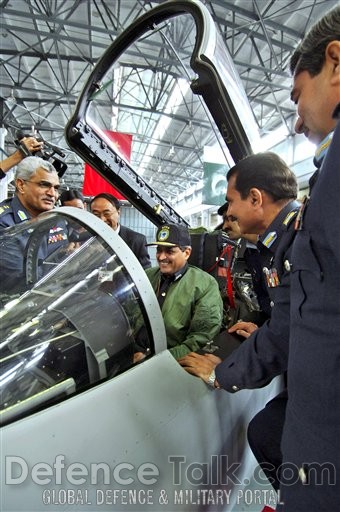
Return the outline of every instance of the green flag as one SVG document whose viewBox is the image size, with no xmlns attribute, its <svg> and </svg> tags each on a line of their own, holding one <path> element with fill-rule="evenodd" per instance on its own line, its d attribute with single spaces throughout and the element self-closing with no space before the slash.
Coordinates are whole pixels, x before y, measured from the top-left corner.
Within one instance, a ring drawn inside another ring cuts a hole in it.
<svg viewBox="0 0 340 512">
<path fill-rule="evenodd" d="M 208 204 L 220 206 L 225 202 L 226 191 L 227 187 L 226 175 L 229 169 L 227 165 L 207 162 L 204 162 L 204 172 L 203 181 L 202 200 L 203 204 Z"/>
</svg>

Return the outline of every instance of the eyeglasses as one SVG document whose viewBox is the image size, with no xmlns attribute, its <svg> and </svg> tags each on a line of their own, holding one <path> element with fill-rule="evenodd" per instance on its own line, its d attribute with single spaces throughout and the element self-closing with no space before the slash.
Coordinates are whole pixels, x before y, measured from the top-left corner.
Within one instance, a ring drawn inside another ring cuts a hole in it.
<svg viewBox="0 0 340 512">
<path fill-rule="evenodd" d="M 52 187 L 56 192 L 57 193 L 59 193 L 60 185 L 54 185 L 51 183 L 47 181 L 43 181 L 37 182 L 29 180 L 22 180 L 36 185 L 40 188 L 47 191 L 48 189 L 49 191 Z"/>
</svg>

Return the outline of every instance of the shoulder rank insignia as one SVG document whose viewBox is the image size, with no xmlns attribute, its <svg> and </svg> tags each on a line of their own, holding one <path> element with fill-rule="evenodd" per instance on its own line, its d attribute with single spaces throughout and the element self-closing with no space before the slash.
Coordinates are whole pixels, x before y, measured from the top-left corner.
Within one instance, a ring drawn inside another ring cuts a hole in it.
<svg viewBox="0 0 340 512">
<path fill-rule="evenodd" d="M 307 206 L 309 201 L 309 197 L 306 195 L 305 195 L 302 200 L 300 208 L 298 212 L 298 214 L 295 221 L 295 230 L 302 230 L 303 226 L 303 220 L 305 212 Z"/>
<path fill-rule="evenodd" d="M 319 167 L 320 167 L 322 162 L 329 147 L 332 141 L 334 131 L 333 131 L 327 135 L 321 142 L 317 148 L 315 154 L 314 158 L 315 164 Z"/>
<path fill-rule="evenodd" d="M 264 240 L 263 240 L 262 244 L 268 248 L 272 247 L 271 246 L 277 238 L 277 233 L 278 232 L 274 231 L 269 233 L 268 234 Z"/>
<path fill-rule="evenodd" d="M 10 206 L 6 204 L 0 207 L 0 215 L 10 208 Z"/>
<path fill-rule="evenodd" d="M 298 212 L 298 210 L 291 210 L 293 211 L 289 212 L 283 221 L 283 225 L 287 227 L 288 227 L 290 223 L 297 214 Z"/>
</svg>

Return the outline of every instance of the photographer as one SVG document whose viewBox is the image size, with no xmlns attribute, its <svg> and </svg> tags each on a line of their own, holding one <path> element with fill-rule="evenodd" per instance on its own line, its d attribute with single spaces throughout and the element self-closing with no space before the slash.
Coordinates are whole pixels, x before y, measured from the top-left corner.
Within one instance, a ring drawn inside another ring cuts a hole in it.
<svg viewBox="0 0 340 512">
<path fill-rule="evenodd" d="M 31 136 L 25 136 L 19 140 L 20 146 L 14 153 L 0 162 L 0 180 L 4 178 L 7 172 L 22 161 L 27 155 L 23 148 L 25 148 L 29 154 L 35 153 L 42 150 L 43 146 L 43 142 L 39 142 L 35 137 Z"/>
<path fill-rule="evenodd" d="M 32 156 L 39 157 L 51 163 L 58 174 L 59 178 L 63 176 L 67 168 L 67 165 L 64 160 L 65 156 L 64 150 L 44 140 L 39 136 L 35 132 L 31 134 L 26 134 L 22 131 L 18 131 L 16 140 L 14 141 L 17 148 L 16 152 L 4 160 L 0 164 L 0 180 L 4 178 L 10 169 L 21 162 L 24 158 Z"/>
</svg>

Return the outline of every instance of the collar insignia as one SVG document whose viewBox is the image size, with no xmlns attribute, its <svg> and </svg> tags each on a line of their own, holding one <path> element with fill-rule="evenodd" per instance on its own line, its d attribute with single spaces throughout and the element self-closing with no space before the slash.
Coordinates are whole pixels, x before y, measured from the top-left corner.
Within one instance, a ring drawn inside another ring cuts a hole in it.
<svg viewBox="0 0 340 512">
<path fill-rule="evenodd" d="M 272 247 L 271 246 L 277 238 L 277 233 L 278 232 L 274 231 L 269 233 L 268 234 L 264 240 L 263 240 L 262 244 L 268 248 Z"/>
<path fill-rule="evenodd" d="M 24 211 L 20 210 L 19 209 L 17 213 L 21 221 L 27 220 L 28 218 Z"/>
</svg>

